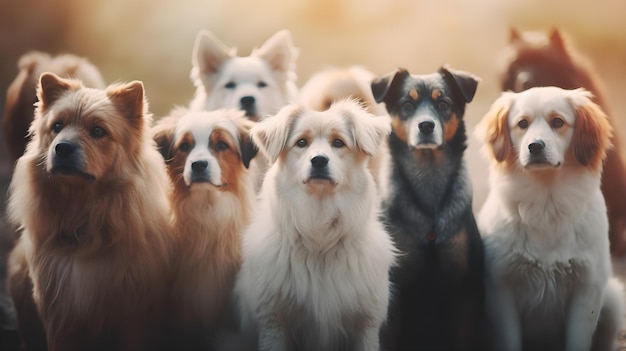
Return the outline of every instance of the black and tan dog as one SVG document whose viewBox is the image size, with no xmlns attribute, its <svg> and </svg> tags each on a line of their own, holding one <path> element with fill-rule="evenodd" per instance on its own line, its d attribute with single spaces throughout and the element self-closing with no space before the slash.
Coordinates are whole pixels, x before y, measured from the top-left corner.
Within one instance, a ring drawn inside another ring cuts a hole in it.
<svg viewBox="0 0 626 351">
<path fill-rule="evenodd" d="M 466 104 L 473 99 L 478 83 L 478 78 L 469 73 L 456 70 L 444 66 L 435 73 L 424 75 L 412 75 L 406 70 L 400 69 L 374 80 L 371 85 L 376 102 L 384 102 L 391 117 L 393 129 L 389 139 L 389 163 L 382 178 L 383 212 L 384 220 L 400 252 L 399 265 L 391 270 L 392 293 L 387 324 L 381 334 L 384 350 L 460 350 L 480 348 L 483 301 L 482 275 L 483 267 L 482 244 L 472 211 L 472 191 L 470 181 L 463 158 L 467 138 L 463 118 Z"/>
</svg>

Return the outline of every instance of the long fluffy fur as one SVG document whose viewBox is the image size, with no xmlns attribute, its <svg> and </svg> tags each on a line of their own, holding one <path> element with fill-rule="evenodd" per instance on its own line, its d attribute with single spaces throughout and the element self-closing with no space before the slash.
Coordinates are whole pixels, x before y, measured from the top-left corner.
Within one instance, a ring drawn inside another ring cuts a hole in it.
<svg viewBox="0 0 626 351">
<path fill-rule="evenodd" d="M 376 192 L 372 177 L 366 168 L 366 159 L 375 153 L 390 128 L 388 119 L 369 115 L 353 102 L 339 102 L 325 112 L 315 112 L 296 106 L 285 107 L 277 116 L 262 122 L 251 130 L 254 140 L 273 163 L 265 179 L 256 213 L 244 237 L 243 246 L 244 260 L 236 288 L 242 307 L 244 331 L 257 330 L 260 350 L 288 349 L 329 350 L 347 349 L 378 350 L 378 330 L 385 317 L 389 291 L 388 270 L 394 259 L 392 242 L 377 219 Z M 336 185 L 304 184 L 300 165 L 308 172 L 308 165 L 316 150 L 328 150 L 329 168 Z M 319 146 L 332 141 L 333 137 L 342 139 L 347 146 L 331 152 L 329 146 Z M 299 138 L 306 138 L 317 146 L 302 148 L 295 145 Z"/>
<path fill-rule="evenodd" d="M 232 291 L 236 274 L 241 266 L 241 234 L 249 222 L 251 209 L 255 195 L 252 176 L 247 168 L 253 154 L 245 149 L 250 148 L 249 131 L 253 123 L 244 117 L 243 112 L 234 110 L 218 110 L 211 112 L 180 110 L 161 120 L 153 129 L 154 137 L 166 161 L 173 189 L 169 196 L 172 207 L 172 222 L 177 236 L 176 267 L 175 279 L 172 284 L 172 326 L 177 334 L 172 347 L 188 350 L 204 350 L 216 344 L 225 332 L 234 332 L 237 324 L 232 301 Z M 208 170 L 218 175 L 224 185 L 218 187 L 205 183 L 186 183 L 183 174 L 190 166 L 189 159 L 193 151 L 209 145 L 209 137 L 214 146 L 210 154 L 203 150 L 202 160 L 214 159 L 217 163 Z M 229 150 L 215 151 L 214 147 L 218 133 L 221 141 L 228 143 Z M 180 150 L 182 142 L 189 142 L 194 145 L 190 151 Z"/>
<path fill-rule="evenodd" d="M 109 86 L 106 90 L 85 88 L 79 81 L 62 79 L 52 73 L 41 76 L 38 92 L 40 100 L 31 129 L 33 138 L 24 155 L 18 160 L 11 185 L 8 212 L 11 221 L 23 229 L 21 240 L 32 281 L 34 297 L 46 331 L 50 350 L 116 349 L 121 350 L 156 349 L 160 333 L 160 311 L 164 303 L 171 273 L 170 260 L 173 235 L 168 219 L 169 209 L 167 195 L 169 183 L 163 162 L 148 132 L 150 118 L 144 98 L 143 85 L 139 82 Z M 91 175 L 92 179 L 50 173 L 52 151 L 59 139 L 70 140 L 78 145 L 82 152 L 84 171 Z M 103 128 L 106 134 L 96 141 L 92 136 L 94 123 Z M 57 134 L 53 132 L 55 121 L 63 121 L 63 129 Z"/>
<path fill-rule="evenodd" d="M 606 208 L 600 188 L 601 165 L 609 145 L 611 129 L 606 116 L 589 98 L 589 94 L 581 89 L 572 91 L 551 87 L 531 89 L 523 93 L 505 93 L 485 116 L 476 130 L 486 147 L 491 160 L 490 175 L 491 191 L 477 218 L 484 242 L 486 259 L 487 309 L 490 318 L 495 350 L 536 350 L 579 349 L 610 350 L 614 346 L 623 311 L 623 286 L 612 275 L 609 247 Z M 547 145 L 552 145 L 548 138 L 555 138 L 557 146 L 564 143 L 563 162 L 559 167 L 547 166 L 542 169 L 533 169 L 521 163 L 518 154 L 524 150 L 525 144 L 517 145 L 512 135 L 518 132 L 517 111 L 524 111 L 530 120 L 545 117 L 534 113 L 539 110 L 549 116 L 557 101 L 571 106 L 571 116 L 559 115 L 567 121 L 576 120 L 572 125 L 568 123 L 560 128 L 574 128 L 570 135 L 566 129 L 536 136 L 543 138 Z M 577 151 L 582 146 L 586 147 L 583 153 Z"/>
</svg>

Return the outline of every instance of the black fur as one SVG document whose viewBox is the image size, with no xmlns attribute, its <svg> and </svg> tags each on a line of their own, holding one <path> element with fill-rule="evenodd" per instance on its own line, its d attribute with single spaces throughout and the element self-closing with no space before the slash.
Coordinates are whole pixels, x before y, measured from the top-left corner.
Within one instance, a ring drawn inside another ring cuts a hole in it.
<svg viewBox="0 0 626 351">
<path fill-rule="evenodd" d="M 372 90 L 377 102 L 384 102 L 391 117 L 407 123 L 418 114 L 428 113 L 442 121 L 449 121 L 455 113 L 459 121 L 455 134 L 436 149 L 413 149 L 399 136 L 407 132 L 394 130 L 388 140 L 392 168 L 388 179 L 389 191 L 383 198 L 383 219 L 400 252 L 399 265 L 391 270 L 392 291 L 387 322 L 381 332 L 382 350 L 482 350 L 483 298 L 483 259 L 482 242 L 472 213 L 472 194 L 470 180 L 462 160 L 467 138 L 463 118 L 466 103 L 472 101 L 479 79 L 468 73 L 454 70 L 444 66 L 437 73 L 426 75 L 411 75 L 403 68 L 372 81 Z M 432 88 L 439 89 L 450 106 L 438 105 L 432 98 Z M 414 88 L 419 97 L 416 101 L 409 93 Z M 410 103 L 416 105 L 411 110 Z"/>
</svg>

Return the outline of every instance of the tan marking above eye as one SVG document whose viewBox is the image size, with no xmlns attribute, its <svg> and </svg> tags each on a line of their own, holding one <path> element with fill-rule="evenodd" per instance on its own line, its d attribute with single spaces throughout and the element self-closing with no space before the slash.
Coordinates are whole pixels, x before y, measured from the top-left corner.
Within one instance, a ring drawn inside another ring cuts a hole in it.
<svg viewBox="0 0 626 351">
<path fill-rule="evenodd" d="M 417 90 L 415 89 L 411 89 L 408 94 L 411 99 L 417 101 L 419 96 Z"/>
<path fill-rule="evenodd" d="M 435 100 L 436 100 L 442 96 L 442 92 L 438 89 L 434 89 L 432 92 L 432 99 Z"/>
</svg>

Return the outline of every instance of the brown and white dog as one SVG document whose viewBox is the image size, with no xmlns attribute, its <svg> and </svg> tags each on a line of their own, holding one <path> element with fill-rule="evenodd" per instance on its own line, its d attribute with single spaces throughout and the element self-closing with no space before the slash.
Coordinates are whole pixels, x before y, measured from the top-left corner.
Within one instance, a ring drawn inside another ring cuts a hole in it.
<svg viewBox="0 0 626 351">
<path fill-rule="evenodd" d="M 172 209 L 172 220 L 178 240 L 176 259 L 176 272 L 172 287 L 173 313 L 172 320 L 178 339 L 173 344 L 178 348 L 187 350 L 206 349 L 214 345 L 221 332 L 235 331 L 236 321 L 231 298 L 234 281 L 241 264 L 241 234 L 248 223 L 255 193 L 248 167 L 256 152 L 249 137 L 249 130 L 254 123 L 245 118 L 244 113 L 237 110 L 193 111 L 180 109 L 174 111 L 172 115 L 161 120 L 153 128 L 153 135 L 167 164 L 173 188 L 170 198 Z"/>
<path fill-rule="evenodd" d="M 611 244 L 611 252 L 618 255 L 626 254 L 626 178 L 626 157 L 624 147 L 623 136 L 615 127 L 615 123 L 612 118 L 603 95 L 601 83 L 590 61 L 580 53 L 576 51 L 571 42 L 562 31 L 553 28 L 550 33 L 536 32 L 520 32 L 515 29 L 511 29 L 509 43 L 502 55 L 501 81 L 502 91 L 508 91 L 519 92 L 532 87 L 547 86 L 555 86 L 565 89 L 585 88 L 593 94 L 592 100 L 598 104 L 609 117 L 609 121 L 614 128 L 611 140 L 613 147 L 608 150 L 603 170 L 601 186 L 607 206 L 609 221 L 609 236 Z"/>
<path fill-rule="evenodd" d="M 491 323 L 494 350 L 590 350 L 613 350 L 623 311 L 623 287 L 613 276 L 609 251 L 608 222 L 605 203 L 600 189 L 602 164 L 610 144 L 612 129 L 606 115 L 591 99 L 591 94 L 583 89 L 567 90 L 555 87 L 539 87 L 516 93 L 503 93 L 480 123 L 477 131 L 486 148 L 490 164 L 490 193 L 477 218 L 485 246 L 487 312 Z"/>
<path fill-rule="evenodd" d="M 194 110 L 213 110 L 223 108 L 233 108 L 243 110 L 248 118 L 256 121 L 268 115 L 277 113 L 279 109 L 295 98 L 297 93 L 295 68 L 298 51 L 293 44 L 290 32 L 286 30 L 279 31 L 271 37 L 258 49 L 254 49 L 249 56 L 238 56 L 236 48 L 229 48 L 210 32 L 202 30 L 197 35 L 192 57 L 192 67 L 191 78 L 196 87 L 195 96 L 189 107 Z"/>
<path fill-rule="evenodd" d="M 40 75 L 44 72 L 51 72 L 65 78 L 73 78 L 81 80 L 86 87 L 99 88 L 105 88 L 105 83 L 99 71 L 94 65 L 84 58 L 69 54 L 60 55 L 53 57 L 46 53 L 37 51 L 33 51 L 23 55 L 19 60 L 18 64 L 19 72 L 7 90 L 3 122 L 5 141 L 8 147 L 12 162 L 14 162 L 24 153 L 25 147 L 29 139 L 28 130 L 33 118 L 35 109 L 34 104 L 37 100 L 37 94 L 36 89 Z"/>
<path fill-rule="evenodd" d="M 137 81 L 109 86 L 103 90 L 84 87 L 80 81 L 61 78 L 51 72 L 41 75 L 38 91 L 39 100 L 30 132 L 33 137 L 24 155 L 18 160 L 10 188 L 8 214 L 11 222 L 23 230 L 19 245 L 27 263 L 35 300 L 46 331 L 49 350 L 156 350 L 160 345 L 162 316 L 160 312 L 165 302 L 171 275 L 170 259 L 174 236 L 168 218 L 170 212 L 167 197 L 169 183 L 165 167 L 149 132 L 150 115 L 145 101 L 143 84 Z"/>
</svg>

